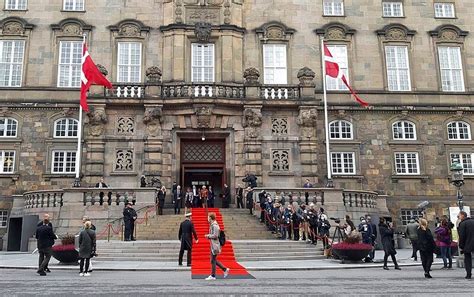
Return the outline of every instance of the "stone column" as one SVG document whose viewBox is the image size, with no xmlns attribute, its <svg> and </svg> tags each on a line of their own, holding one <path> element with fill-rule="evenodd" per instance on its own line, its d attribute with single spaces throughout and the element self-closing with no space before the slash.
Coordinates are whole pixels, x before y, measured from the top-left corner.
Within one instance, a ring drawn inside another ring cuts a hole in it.
<svg viewBox="0 0 474 297">
<path fill-rule="evenodd" d="M 94 105 L 89 105 L 90 111 L 85 119 L 84 141 L 84 145 L 86 149 L 86 154 L 82 156 L 81 164 L 85 164 L 83 172 L 85 175 L 85 183 L 94 184 L 98 177 L 104 176 L 105 170 L 104 166 L 105 158 L 105 126 L 108 121 L 107 115 L 105 111 L 105 104 L 96 104 Z"/>
<path fill-rule="evenodd" d="M 244 142 L 245 164 L 246 172 L 253 173 L 258 178 L 257 182 L 262 185 L 262 145 L 261 128 L 262 122 L 261 105 L 244 105 L 243 119 L 244 133 Z"/>
<path fill-rule="evenodd" d="M 145 104 L 145 111 L 143 121 L 146 126 L 144 149 L 144 170 L 142 174 L 146 176 L 149 183 L 152 177 L 161 179 L 162 173 L 163 155 L 162 157 L 163 150 L 162 121 L 162 105 L 157 105 Z"/>
<path fill-rule="evenodd" d="M 297 119 L 297 123 L 300 128 L 300 138 L 299 142 L 300 148 L 300 157 L 302 170 L 301 175 L 301 185 L 304 184 L 305 179 L 309 179 L 311 183 L 318 184 L 318 173 L 317 175 L 318 166 L 316 125 L 317 121 L 317 110 L 315 106 L 300 106 L 299 115 Z"/>
</svg>

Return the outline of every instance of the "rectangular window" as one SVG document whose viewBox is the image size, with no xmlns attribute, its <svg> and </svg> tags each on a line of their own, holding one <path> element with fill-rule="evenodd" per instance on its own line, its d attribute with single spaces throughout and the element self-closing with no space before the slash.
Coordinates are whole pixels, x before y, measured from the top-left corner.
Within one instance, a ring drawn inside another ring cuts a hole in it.
<svg viewBox="0 0 474 297">
<path fill-rule="evenodd" d="M 323 0 L 323 10 L 324 16 L 343 16 L 344 14 L 344 5 L 343 0 Z"/>
<path fill-rule="evenodd" d="M 347 56 L 347 45 L 329 45 L 327 46 L 333 57 L 333 59 L 339 66 L 339 71 L 342 71 L 349 83 L 348 61 Z M 333 78 L 327 75 L 326 76 L 326 84 L 327 90 L 347 90 L 347 88 L 344 84 L 340 78 Z"/>
<path fill-rule="evenodd" d="M 63 10 L 68 11 L 84 11 L 84 0 L 64 0 L 63 9 Z"/>
<path fill-rule="evenodd" d="M 53 151 L 52 154 L 52 173 L 75 173 L 76 161 L 76 151 Z"/>
<path fill-rule="evenodd" d="M 336 175 L 339 174 L 355 174 L 355 153 L 351 152 L 333 152 L 335 153 L 331 153 L 332 167 L 332 173 Z"/>
<path fill-rule="evenodd" d="M 420 174 L 418 157 L 418 153 L 395 153 L 395 160 L 396 174 L 401 175 L 415 175 Z"/>
<path fill-rule="evenodd" d="M 22 74 L 25 42 L 21 40 L 2 40 L 0 43 L 0 87 L 20 87 L 22 82 Z"/>
<path fill-rule="evenodd" d="M 436 3 L 434 4 L 435 16 L 437 18 L 455 18 L 455 10 L 454 3 Z"/>
<path fill-rule="evenodd" d="M 0 151 L 0 174 L 3 173 L 12 173 L 14 172 L 15 158 L 15 151 Z"/>
<path fill-rule="evenodd" d="M 264 44 L 263 47 L 264 73 L 264 84 L 287 84 L 287 65 L 286 44 Z"/>
<path fill-rule="evenodd" d="M 387 74 L 388 86 L 389 91 L 411 91 L 410 73 L 408 57 L 408 50 L 407 46 L 385 46 Z"/>
<path fill-rule="evenodd" d="M 0 228 L 6 228 L 7 226 L 8 211 L 6 210 L 0 210 Z"/>
<path fill-rule="evenodd" d="M 408 224 L 412 218 L 418 219 L 423 217 L 423 213 L 422 210 L 418 209 L 401 209 L 401 221 L 402 225 L 408 225 Z"/>
<path fill-rule="evenodd" d="M 58 87 L 80 87 L 81 73 L 82 49 L 82 42 L 78 41 L 61 41 L 60 44 L 59 60 L 58 71 Z"/>
<path fill-rule="evenodd" d="M 383 2 L 383 17 L 403 17 L 403 6 L 401 2 Z"/>
<path fill-rule="evenodd" d="M 192 82 L 214 82 L 214 44 L 204 44 L 192 43 L 192 55 L 191 59 L 192 77 Z"/>
<path fill-rule="evenodd" d="M 444 91 L 464 91 L 464 82 L 462 64 L 460 47 L 456 47 L 440 46 L 438 49 L 439 60 L 441 77 L 442 89 Z"/>
<path fill-rule="evenodd" d="M 142 45 L 141 43 L 135 42 L 119 42 L 118 45 L 118 81 L 121 82 L 137 83 L 141 82 Z"/>
<path fill-rule="evenodd" d="M 459 160 L 459 163 L 463 165 L 463 173 L 466 175 L 474 175 L 474 170 L 472 161 L 474 157 L 474 153 L 452 153 L 451 155 L 450 153 L 451 161 L 451 165 L 455 159 Z"/>
<path fill-rule="evenodd" d="M 27 0 L 6 0 L 6 2 L 5 9 L 10 10 L 26 10 L 27 8 Z"/>
</svg>

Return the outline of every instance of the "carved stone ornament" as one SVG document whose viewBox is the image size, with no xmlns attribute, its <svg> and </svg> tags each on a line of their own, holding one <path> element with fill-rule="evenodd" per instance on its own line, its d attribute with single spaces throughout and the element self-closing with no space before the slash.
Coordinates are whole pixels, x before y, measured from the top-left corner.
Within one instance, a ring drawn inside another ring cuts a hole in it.
<svg viewBox="0 0 474 297">
<path fill-rule="evenodd" d="M 74 110 L 71 108 L 63 108 L 62 115 L 64 117 L 72 117 L 74 113 Z"/>
<path fill-rule="evenodd" d="M 208 128 L 210 125 L 212 112 L 211 107 L 205 106 L 204 106 L 197 108 L 195 114 L 196 112 L 198 127 L 201 128 Z"/>
<path fill-rule="evenodd" d="M 100 64 L 96 64 L 97 67 L 101 73 L 105 76 L 109 75 L 108 74 L 108 71 L 105 66 L 104 66 Z"/>
<path fill-rule="evenodd" d="M 407 37 L 406 36 L 405 32 L 400 29 L 390 29 L 386 34 L 386 39 L 389 40 L 406 40 Z"/>
<path fill-rule="evenodd" d="M 0 110 L 0 116 L 2 117 L 9 116 L 13 113 L 12 112 L 8 107 L 2 107 Z"/>
<path fill-rule="evenodd" d="M 108 121 L 106 113 L 104 109 L 105 108 L 95 108 L 94 106 L 90 106 L 90 110 L 87 114 L 88 118 L 89 129 L 89 135 L 95 137 L 101 136 L 103 133 L 105 129 L 105 125 Z"/>
<path fill-rule="evenodd" d="M 82 36 L 83 32 L 81 27 L 77 24 L 66 24 L 62 29 L 62 33 L 63 35 L 72 36 Z"/>
<path fill-rule="evenodd" d="M 320 36 L 325 36 L 323 37 L 327 40 L 334 40 L 341 41 L 339 40 L 349 41 L 351 37 L 351 36 L 357 31 L 353 29 L 344 24 L 337 22 L 332 22 L 325 25 L 321 28 L 314 30 L 314 32 Z"/>
<path fill-rule="evenodd" d="M 182 2 L 181 0 L 176 0 L 175 3 L 175 23 L 179 24 L 183 23 L 183 19 L 182 16 L 183 13 Z"/>
<path fill-rule="evenodd" d="M 186 7 L 185 13 L 186 19 L 186 23 L 191 25 L 202 22 L 218 25 L 220 24 L 220 9 L 216 7 L 208 7 L 204 8 L 200 7 Z"/>
<path fill-rule="evenodd" d="M 140 35 L 140 27 L 134 24 L 125 24 L 121 26 L 120 26 L 118 34 L 119 36 L 128 37 L 139 37 Z"/>
<path fill-rule="evenodd" d="M 332 40 L 345 40 L 346 35 L 344 31 L 342 29 L 338 28 L 330 28 L 332 29 L 328 30 L 326 35 L 327 39 Z"/>
<path fill-rule="evenodd" d="M 231 15 L 230 4 L 230 0 L 226 0 L 225 4 L 224 5 L 225 8 L 224 13 L 224 23 L 226 24 L 230 24 L 231 22 Z"/>
<path fill-rule="evenodd" d="M 266 30 L 266 32 L 265 37 L 268 39 L 279 40 L 284 39 L 284 33 L 281 27 L 271 27 Z"/>
<path fill-rule="evenodd" d="M 454 42 L 459 43 L 464 41 L 464 39 L 469 33 L 468 31 L 464 31 L 462 30 L 458 27 L 454 25 L 446 24 L 448 25 L 442 25 L 438 27 L 434 30 L 429 32 L 430 35 L 435 38 L 440 42 Z"/>
<path fill-rule="evenodd" d="M 221 6 L 224 2 L 224 0 L 184 0 L 184 3 L 187 5 L 191 5 L 208 6 Z"/>
<path fill-rule="evenodd" d="M 458 110 L 454 116 L 455 119 L 460 120 L 464 118 L 464 114 L 463 110 Z"/>
<path fill-rule="evenodd" d="M 199 22 L 195 23 L 195 28 L 194 33 L 199 42 L 208 42 L 210 38 L 212 31 L 212 27 L 211 23 L 203 22 Z"/>
<path fill-rule="evenodd" d="M 310 138 L 315 136 L 315 129 L 317 122 L 317 110 L 313 108 L 311 109 L 301 110 L 297 119 L 297 123 L 300 127 L 302 137 Z"/>
<path fill-rule="evenodd" d="M 84 33 L 86 33 L 92 30 L 92 26 L 79 19 L 73 18 L 68 18 L 63 20 L 57 24 L 52 24 L 51 27 L 54 32 L 55 30 L 55 34 L 59 36 L 61 36 L 82 37 Z"/>
<path fill-rule="evenodd" d="M 150 27 L 146 26 L 142 22 L 135 19 L 126 19 L 121 21 L 115 25 L 108 26 L 108 30 L 109 29 L 117 35 L 121 37 L 139 38 L 144 37 L 141 35 L 148 33 L 151 29 Z"/>
<path fill-rule="evenodd" d="M 259 83 L 259 79 L 260 75 L 259 70 L 253 67 L 251 67 L 244 70 L 243 76 L 245 80 L 245 84 L 248 85 L 258 85 Z"/>
<path fill-rule="evenodd" d="M 289 28 L 285 25 L 282 23 L 274 21 L 264 24 L 255 30 L 255 31 L 261 39 L 266 40 L 289 40 L 289 38 L 293 35 L 296 30 Z"/>
<path fill-rule="evenodd" d="M 147 78 L 147 82 L 155 83 L 159 83 L 161 80 L 162 72 L 160 68 L 156 66 L 152 66 L 147 69 L 145 74 Z"/>
<path fill-rule="evenodd" d="M 23 35 L 25 31 L 21 23 L 20 22 L 12 21 L 4 24 L 2 32 L 5 35 Z"/>
<path fill-rule="evenodd" d="M 262 123 L 262 115 L 260 110 L 258 109 L 250 108 L 246 108 L 244 111 L 244 121 L 243 126 L 246 127 L 260 127 Z"/>
<path fill-rule="evenodd" d="M 300 82 L 300 86 L 314 86 L 314 84 L 315 72 L 311 69 L 307 67 L 303 67 L 298 71 L 297 76 Z"/>
<path fill-rule="evenodd" d="M 388 41 L 410 41 L 412 37 L 417 33 L 415 32 L 417 31 L 408 29 L 407 27 L 401 24 L 390 24 L 385 26 L 385 27 L 381 29 L 376 31 L 377 35 L 381 36 L 384 39 Z"/>
<path fill-rule="evenodd" d="M 143 121 L 146 125 L 147 134 L 152 137 L 155 137 L 161 135 L 162 110 L 161 107 L 147 107 L 144 114 Z"/>
</svg>

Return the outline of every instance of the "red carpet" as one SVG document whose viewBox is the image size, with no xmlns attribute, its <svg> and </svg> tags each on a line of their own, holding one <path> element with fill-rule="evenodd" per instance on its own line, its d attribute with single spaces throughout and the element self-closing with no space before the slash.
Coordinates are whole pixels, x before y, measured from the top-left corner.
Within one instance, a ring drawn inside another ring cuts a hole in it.
<svg viewBox="0 0 474 297">
<path fill-rule="evenodd" d="M 205 209 L 201 208 L 192 208 L 192 219 L 198 236 L 199 242 L 193 244 L 192 255 L 192 265 L 191 270 L 193 279 L 201 279 L 205 278 L 211 274 L 210 251 L 210 241 L 204 236 L 209 233 L 209 224 L 207 220 L 207 214 Z M 225 267 L 230 268 L 230 272 L 227 278 L 230 279 L 253 279 L 254 277 L 248 273 L 246 269 L 236 262 L 232 244 L 227 237 L 227 239 L 222 251 L 217 258 Z M 222 216 L 217 208 L 209 208 L 207 212 L 213 212 L 216 214 L 216 218 L 221 230 L 225 230 Z M 216 267 L 216 278 L 223 278 L 223 271 L 218 267 Z"/>
</svg>

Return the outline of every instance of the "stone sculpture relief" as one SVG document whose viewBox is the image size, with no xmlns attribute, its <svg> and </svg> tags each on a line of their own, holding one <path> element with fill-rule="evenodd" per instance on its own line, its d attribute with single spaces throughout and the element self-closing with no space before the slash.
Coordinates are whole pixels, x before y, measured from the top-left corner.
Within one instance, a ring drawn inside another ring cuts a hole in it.
<svg viewBox="0 0 474 297">
<path fill-rule="evenodd" d="M 143 121 L 146 126 L 147 134 L 152 137 L 156 137 L 160 135 L 161 135 L 162 110 L 161 107 L 147 107 L 144 114 Z"/>
<path fill-rule="evenodd" d="M 108 121 L 108 119 L 104 108 L 95 108 L 94 106 L 90 106 L 90 111 L 87 115 L 88 122 L 89 128 L 88 126 L 89 135 L 95 137 L 101 136 L 103 134 L 105 127 L 105 125 Z"/>
<path fill-rule="evenodd" d="M 297 119 L 297 123 L 300 127 L 301 131 L 301 136 L 303 137 L 310 138 L 315 136 L 315 129 L 317 122 L 317 110 L 313 108 L 309 109 L 301 110 Z"/>
<path fill-rule="evenodd" d="M 243 125 L 245 128 L 245 135 L 250 138 L 256 138 L 261 135 L 260 130 L 260 129 L 262 122 L 262 115 L 260 110 L 258 109 L 250 108 L 246 108 L 244 111 L 244 118 Z"/>
</svg>

